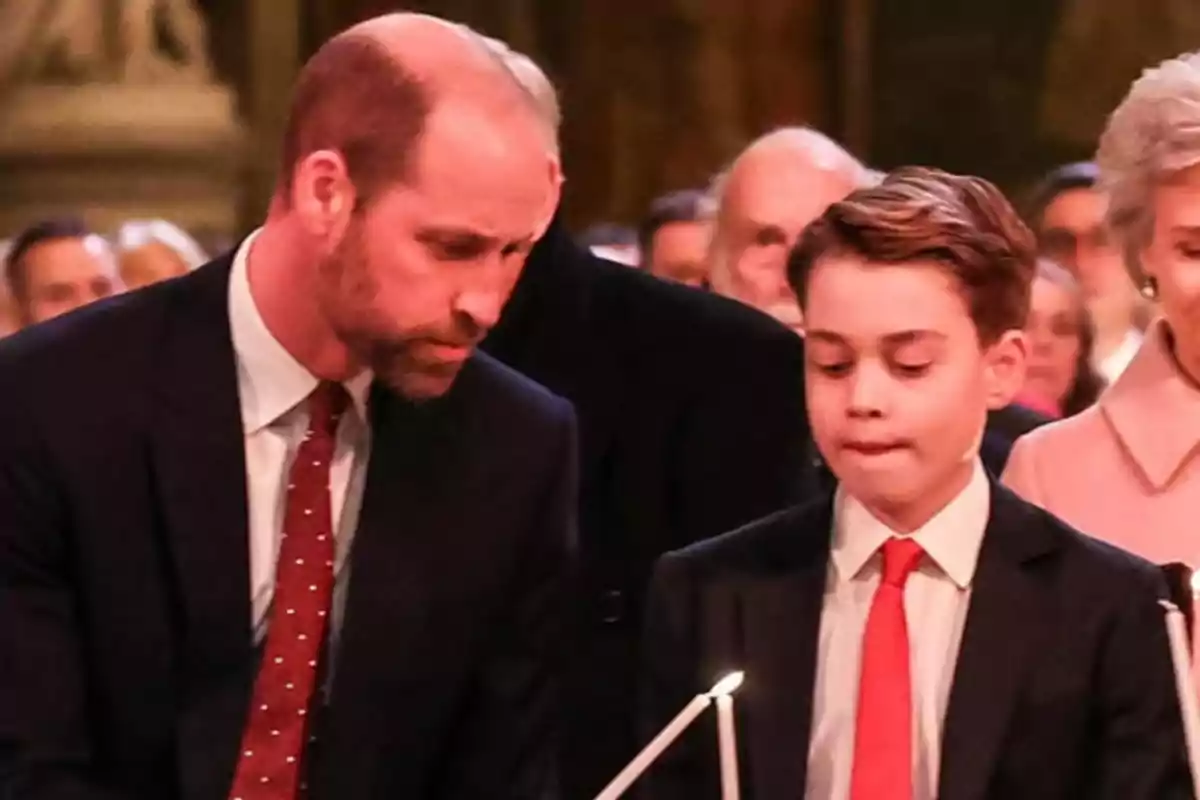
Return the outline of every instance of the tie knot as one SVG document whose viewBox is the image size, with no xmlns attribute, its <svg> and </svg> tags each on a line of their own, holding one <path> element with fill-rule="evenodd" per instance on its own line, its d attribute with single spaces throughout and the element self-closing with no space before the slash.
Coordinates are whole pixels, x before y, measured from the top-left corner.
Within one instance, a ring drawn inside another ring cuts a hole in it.
<svg viewBox="0 0 1200 800">
<path fill-rule="evenodd" d="M 329 381 L 321 381 L 308 398 L 310 417 L 309 429 L 312 433 L 331 438 L 336 432 L 338 424 L 349 403 L 349 395 L 340 383 Z"/>
<path fill-rule="evenodd" d="M 923 553 L 922 549 L 918 543 L 910 538 L 900 538 L 894 537 L 887 540 L 882 547 L 883 569 L 883 583 L 902 589 L 911 573 L 917 566 Z"/>
</svg>

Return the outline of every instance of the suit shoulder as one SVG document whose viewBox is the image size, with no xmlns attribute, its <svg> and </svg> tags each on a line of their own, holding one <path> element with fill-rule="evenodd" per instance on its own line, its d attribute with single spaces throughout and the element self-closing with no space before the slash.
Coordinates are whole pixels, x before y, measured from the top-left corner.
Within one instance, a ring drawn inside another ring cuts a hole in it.
<svg viewBox="0 0 1200 800">
<path fill-rule="evenodd" d="M 545 419 L 556 420 L 573 419 L 573 408 L 568 401 L 545 387 L 481 351 L 475 351 L 460 379 L 461 386 L 455 389 L 463 394 L 469 393 L 486 399 L 499 415 L 515 415 L 514 421 L 525 419 Z"/>
<path fill-rule="evenodd" d="M 1085 534 L 1041 507 L 1027 501 L 1001 486 L 1005 502 L 1019 505 L 1029 524 L 1037 524 L 1049 533 L 1060 546 L 1060 551 L 1071 569 L 1086 579 L 1087 585 L 1105 597 L 1120 596 L 1112 590 L 1114 586 L 1139 586 L 1159 588 L 1163 578 L 1160 567 L 1145 559 L 1109 543 Z"/>
<path fill-rule="evenodd" d="M 1038 412 L 1017 404 L 1010 404 L 989 414 L 989 422 L 992 427 L 1002 431 L 1013 439 L 1026 434 L 1051 422 L 1049 418 Z"/>
<path fill-rule="evenodd" d="M 161 285 L 103 300 L 55 319 L 22 330 L 0 341 L 0 371 L 8 392 L 17 387 L 39 394 L 50 388 L 59 393 L 88 392 L 100 387 L 119 385 L 149 357 L 150 350 L 165 317 L 171 290 Z"/>
</svg>

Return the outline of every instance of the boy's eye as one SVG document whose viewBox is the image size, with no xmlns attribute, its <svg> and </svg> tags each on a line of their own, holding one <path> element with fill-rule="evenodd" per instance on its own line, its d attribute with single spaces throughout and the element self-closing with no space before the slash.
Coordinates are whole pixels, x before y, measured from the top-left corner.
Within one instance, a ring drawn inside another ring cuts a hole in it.
<svg viewBox="0 0 1200 800">
<path fill-rule="evenodd" d="M 896 371 L 905 376 L 910 377 L 917 377 L 927 373 L 931 365 L 930 361 L 923 363 L 899 363 L 895 364 Z"/>
<path fill-rule="evenodd" d="M 819 363 L 815 364 L 817 370 L 823 374 L 834 377 L 844 375 L 848 373 L 852 366 L 850 362 L 836 362 L 832 363 Z"/>
</svg>

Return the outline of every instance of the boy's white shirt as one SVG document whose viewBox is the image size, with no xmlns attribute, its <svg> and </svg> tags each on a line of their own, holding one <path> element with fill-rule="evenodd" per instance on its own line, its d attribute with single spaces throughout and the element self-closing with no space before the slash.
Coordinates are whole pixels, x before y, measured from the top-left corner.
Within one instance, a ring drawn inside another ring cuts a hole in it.
<svg viewBox="0 0 1200 800">
<path fill-rule="evenodd" d="M 910 535 L 926 553 L 904 587 L 913 681 L 913 800 L 934 800 L 937 790 L 943 722 L 958 655 L 979 554 L 990 513 L 991 487 L 975 450 L 973 474 L 966 487 L 934 517 Z M 820 625 L 818 658 L 813 697 L 813 721 L 808 758 L 806 797 L 812 800 L 847 800 L 852 768 L 863 633 L 873 596 L 880 580 L 882 543 L 897 534 L 840 487 L 835 498 L 832 548 Z"/>
</svg>

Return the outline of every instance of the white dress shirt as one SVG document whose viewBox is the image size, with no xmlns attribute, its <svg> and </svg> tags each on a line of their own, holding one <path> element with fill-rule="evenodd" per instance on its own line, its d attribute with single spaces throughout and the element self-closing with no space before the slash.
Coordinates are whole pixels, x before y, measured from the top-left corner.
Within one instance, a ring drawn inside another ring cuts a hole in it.
<svg viewBox="0 0 1200 800">
<path fill-rule="evenodd" d="M 320 382 L 286 350 L 270 332 L 256 307 L 249 284 L 247 262 L 257 231 L 244 241 L 233 257 L 228 299 L 232 339 L 237 365 L 239 399 L 244 433 L 249 523 L 250 592 L 254 641 L 260 643 L 265 635 L 275 584 L 275 572 L 285 511 L 288 477 L 293 459 L 306 432 L 309 418 L 305 401 Z M 371 375 L 364 372 L 344 384 L 352 400 L 353 412 L 344 415 L 339 425 L 330 481 L 331 503 L 336 549 L 330 648 L 336 647 L 347 592 L 350 548 L 359 517 L 370 442 L 366 404 Z"/>
<path fill-rule="evenodd" d="M 943 722 L 970 598 L 972 582 L 990 510 L 990 485 L 979 461 L 967 487 L 926 524 L 910 535 L 926 552 L 905 585 L 904 597 L 911 661 L 913 716 L 913 800 L 934 800 L 937 790 Z M 880 579 L 883 543 L 896 534 L 857 501 L 839 489 L 836 499 L 832 549 L 820 625 L 806 791 L 806 800 L 846 800 L 849 796 L 853 757 L 862 643 L 868 613 Z"/>
</svg>

